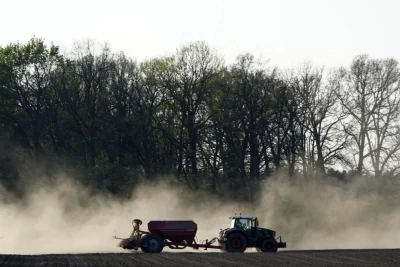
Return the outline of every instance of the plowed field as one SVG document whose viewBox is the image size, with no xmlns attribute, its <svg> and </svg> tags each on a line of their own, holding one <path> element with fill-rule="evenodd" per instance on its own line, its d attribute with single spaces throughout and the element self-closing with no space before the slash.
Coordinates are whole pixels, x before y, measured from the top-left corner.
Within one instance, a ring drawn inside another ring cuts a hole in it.
<svg viewBox="0 0 400 267">
<path fill-rule="evenodd" d="M 211 266 L 271 266 L 278 267 L 283 266 L 287 267 L 318 266 L 400 266 L 400 249 L 391 249 L 389 250 L 336 250 L 314 251 L 287 251 L 274 254 L 250 253 L 236 254 L 208 252 L 210 253 L 187 253 L 183 252 L 177 253 L 146 254 L 138 252 L 130 253 L 76 254 L 25 255 L 0 255 L 0 266 L 46 266 L 50 267 L 75 266 L 94 266 L 98 267 L 105 266 Z"/>
</svg>

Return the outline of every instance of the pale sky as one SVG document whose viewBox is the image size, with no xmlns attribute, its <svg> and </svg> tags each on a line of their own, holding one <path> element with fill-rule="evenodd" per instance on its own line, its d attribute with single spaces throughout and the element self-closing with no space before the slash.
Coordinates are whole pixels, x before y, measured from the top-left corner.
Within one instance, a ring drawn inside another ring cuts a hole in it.
<svg viewBox="0 0 400 267">
<path fill-rule="evenodd" d="M 228 63 L 232 63 L 238 54 L 248 52 L 269 60 L 271 65 L 283 68 L 296 67 L 305 60 L 310 60 L 316 64 L 328 67 L 348 66 L 355 55 L 366 53 L 373 57 L 393 57 L 400 60 L 400 38 L 399 34 L 400 22 L 400 0 L 274 0 L 212 0 L 148 0 L 144 1 L 126 0 L 62 0 L 0 0 L 0 47 L 16 41 L 25 42 L 34 35 L 65 48 L 71 47 L 73 42 L 93 38 L 100 42 L 108 42 L 115 53 L 121 49 L 130 57 L 141 60 L 173 53 L 177 47 L 186 43 L 199 40 L 205 41 L 222 55 Z"/>
</svg>

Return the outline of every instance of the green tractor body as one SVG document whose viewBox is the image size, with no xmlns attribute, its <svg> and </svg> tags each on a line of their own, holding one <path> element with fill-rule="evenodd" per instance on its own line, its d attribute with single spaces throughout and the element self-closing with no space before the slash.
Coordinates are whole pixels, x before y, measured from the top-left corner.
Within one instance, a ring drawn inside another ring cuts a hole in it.
<svg viewBox="0 0 400 267">
<path fill-rule="evenodd" d="M 276 232 L 270 229 L 259 227 L 257 217 L 249 216 L 238 216 L 230 217 L 231 221 L 231 227 L 221 230 L 219 234 L 218 241 L 223 250 L 230 252 L 244 252 L 248 248 L 255 248 L 261 252 L 268 252 L 275 253 L 280 248 L 286 248 L 286 242 L 282 242 L 281 237 L 276 238 Z"/>
</svg>

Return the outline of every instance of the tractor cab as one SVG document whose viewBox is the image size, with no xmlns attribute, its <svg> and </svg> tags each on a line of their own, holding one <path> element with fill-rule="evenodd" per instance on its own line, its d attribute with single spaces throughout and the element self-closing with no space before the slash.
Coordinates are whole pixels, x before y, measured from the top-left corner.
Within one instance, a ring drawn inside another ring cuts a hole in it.
<svg viewBox="0 0 400 267">
<path fill-rule="evenodd" d="M 230 217 L 231 221 L 231 228 L 240 228 L 246 231 L 258 227 L 258 221 L 257 217 L 247 216 L 243 216 L 239 215 L 241 216 L 236 216 Z"/>
</svg>

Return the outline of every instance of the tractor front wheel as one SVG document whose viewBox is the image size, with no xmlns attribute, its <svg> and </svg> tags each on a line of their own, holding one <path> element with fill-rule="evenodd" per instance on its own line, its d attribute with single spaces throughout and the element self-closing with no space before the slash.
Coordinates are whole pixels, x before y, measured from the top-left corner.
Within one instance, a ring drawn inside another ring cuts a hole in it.
<svg viewBox="0 0 400 267">
<path fill-rule="evenodd" d="M 258 249 L 257 247 L 257 251 L 262 252 L 276 253 L 278 249 L 278 245 L 276 240 L 273 238 L 263 238 L 260 243 Z"/>
<path fill-rule="evenodd" d="M 233 252 L 242 253 L 246 250 L 247 246 L 247 240 L 245 236 L 241 233 L 231 233 L 227 238 L 225 246 L 226 246 L 226 251 L 229 252 Z"/>
<path fill-rule="evenodd" d="M 141 245 L 140 245 L 143 252 L 148 253 L 159 253 L 163 250 L 164 246 L 164 241 L 162 237 L 160 235 L 156 234 L 148 234 L 150 235 L 146 235 L 142 240 Z"/>
</svg>

